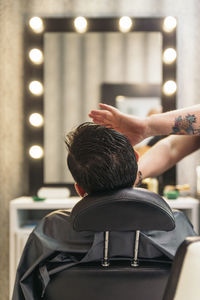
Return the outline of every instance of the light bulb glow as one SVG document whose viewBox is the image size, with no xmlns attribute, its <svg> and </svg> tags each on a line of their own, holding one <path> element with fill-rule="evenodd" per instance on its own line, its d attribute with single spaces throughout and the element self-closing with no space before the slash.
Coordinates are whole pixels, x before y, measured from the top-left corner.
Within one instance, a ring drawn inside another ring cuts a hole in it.
<svg viewBox="0 0 200 300">
<path fill-rule="evenodd" d="M 42 115 L 38 113 L 34 113 L 30 115 L 29 120 L 30 124 L 35 127 L 39 127 L 43 125 L 43 120 L 44 122 Z"/>
<path fill-rule="evenodd" d="M 37 96 L 39 96 L 43 94 L 43 86 L 41 82 L 39 81 L 35 81 L 37 80 L 30 82 L 29 87 L 30 92 L 34 95 Z"/>
<path fill-rule="evenodd" d="M 168 80 L 170 81 L 166 81 L 163 86 L 163 93 L 168 96 L 170 96 L 174 94 L 176 92 L 177 88 L 176 82 L 172 80 Z"/>
<path fill-rule="evenodd" d="M 133 23 L 130 17 L 126 16 L 124 16 L 120 18 L 119 23 L 119 30 L 124 33 L 129 32 L 133 24 Z"/>
<path fill-rule="evenodd" d="M 31 147 L 30 147 L 29 151 L 29 155 L 33 158 L 35 159 L 39 159 L 43 157 L 43 148 L 41 146 L 35 145 Z"/>
<path fill-rule="evenodd" d="M 177 22 L 176 18 L 172 17 L 173 16 L 169 16 L 165 18 L 164 21 L 163 26 L 163 30 L 166 32 L 171 32 L 176 28 Z"/>
<path fill-rule="evenodd" d="M 86 18 L 85 18 L 81 16 L 77 17 L 74 21 L 74 25 L 77 32 L 82 33 L 86 32 L 87 28 L 87 22 Z"/>
<path fill-rule="evenodd" d="M 41 64 L 43 61 L 43 54 L 41 50 L 36 48 L 34 48 L 30 50 L 29 53 L 29 57 L 32 62 L 36 64 Z"/>
<path fill-rule="evenodd" d="M 34 32 L 37 33 L 42 33 L 44 29 L 44 27 L 43 20 L 39 17 L 32 17 L 29 21 L 29 25 Z"/>
<path fill-rule="evenodd" d="M 116 98 L 117 103 L 118 102 L 122 102 L 125 101 L 125 97 L 121 95 L 118 95 Z"/>
<path fill-rule="evenodd" d="M 171 48 L 167 48 L 164 52 L 163 55 L 163 59 L 164 63 L 168 64 L 172 63 L 176 60 L 177 54 L 175 49 Z"/>
</svg>

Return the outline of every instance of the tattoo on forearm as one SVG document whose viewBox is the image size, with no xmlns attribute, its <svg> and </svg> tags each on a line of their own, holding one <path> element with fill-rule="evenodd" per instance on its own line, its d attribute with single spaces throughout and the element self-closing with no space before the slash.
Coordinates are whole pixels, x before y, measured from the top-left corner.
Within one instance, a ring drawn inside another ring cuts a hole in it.
<svg viewBox="0 0 200 300">
<path fill-rule="evenodd" d="M 172 133 L 170 134 L 185 135 L 200 135 L 200 128 L 197 128 L 197 129 L 193 127 L 194 123 L 196 123 L 196 117 L 193 113 L 192 115 L 189 114 L 184 117 L 180 116 L 175 119 L 175 123 L 173 127 L 172 128 Z"/>
</svg>

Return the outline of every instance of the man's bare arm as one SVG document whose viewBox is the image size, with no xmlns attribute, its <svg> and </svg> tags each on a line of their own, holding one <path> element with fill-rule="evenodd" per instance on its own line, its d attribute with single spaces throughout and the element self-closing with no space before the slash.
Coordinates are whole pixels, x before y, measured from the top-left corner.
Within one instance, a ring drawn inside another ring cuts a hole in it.
<svg viewBox="0 0 200 300">
<path fill-rule="evenodd" d="M 115 108 L 111 106 L 103 104 L 100 105 L 101 110 L 92 110 L 89 115 L 93 120 L 96 123 L 104 126 L 113 128 L 127 136 L 133 146 L 138 143 L 147 137 L 151 136 L 160 135 L 167 135 L 171 134 L 178 135 L 200 135 L 200 105 L 193 106 L 160 114 L 154 114 L 149 117 L 145 118 L 141 118 L 124 114 Z"/>
<path fill-rule="evenodd" d="M 154 114 L 147 118 L 148 136 L 159 135 L 167 135 L 171 134 L 178 135 L 200 135 L 200 105 L 195 105 L 197 106 L 192 106 L 187 108 L 176 110 L 160 114 Z"/>
<path fill-rule="evenodd" d="M 152 177 L 158 176 L 173 166 L 182 159 L 186 156 L 190 154 L 200 148 L 200 137 L 196 136 L 168 136 L 157 143 L 149 150 L 139 159 L 138 168 L 142 172 L 143 178 Z"/>
</svg>

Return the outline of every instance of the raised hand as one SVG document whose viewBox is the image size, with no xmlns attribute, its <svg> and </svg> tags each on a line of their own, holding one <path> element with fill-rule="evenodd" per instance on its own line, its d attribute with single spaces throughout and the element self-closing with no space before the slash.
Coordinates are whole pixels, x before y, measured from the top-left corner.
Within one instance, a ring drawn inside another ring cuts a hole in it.
<svg viewBox="0 0 200 300">
<path fill-rule="evenodd" d="M 93 122 L 100 125 L 110 128 L 112 128 L 127 136 L 127 137 L 133 146 L 134 145 L 138 143 L 144 139 L 144 138 L 148 137 L 146 119 L 135 117 L 130 116 L 120 112 L 119 110 L 109 105 L 103 104 L 99 104 L 100 109 L 102 110 L 92 110 L 89 115 L 90 118 L 92 118 Z"/>
</svg>

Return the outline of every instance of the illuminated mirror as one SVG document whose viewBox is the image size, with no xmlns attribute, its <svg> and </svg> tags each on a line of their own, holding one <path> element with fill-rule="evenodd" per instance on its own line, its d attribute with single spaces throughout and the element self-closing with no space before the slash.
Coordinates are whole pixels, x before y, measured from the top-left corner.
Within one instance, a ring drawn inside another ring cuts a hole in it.
<svg viewBox="0 0 200 300">
<path fill-rule="evenodd" d="M 144 101 L 156 100 L 163 107 L 163 111 L 174 109 L 176 105 L 176 92 L 169 94 L 164 93 L 165 89 L 163 84 L 170 80 L 176 82 L 176 58 L 168 63 L 163 61 L 164 49 L 176 49 L 176 29 L 170 32 L 163 31 L 164 18 L 130 18 L 128 29 L 120 31 L 120 18 L 87 18 L 83 19 L 85 26 L 81 34 L 77 32 L 77 18 L 41 18 L 44 31 L 39 34 L 28 25 L 25 31 L 26 53 L 32 49 L 40 49 L 44 59 L 44 63 L 32 63 L 31 58 L 25 61 L 25 108 L 28 116 L 36 112 L 44 117 L 44 126 L 30 126 L 30 120 L 25 123 L 26 132 L 27 148 L 37 144 L 43 146 L 44 152 L 40 159 L 31 159 L 27 156 L 29 164 L 29 179 L 30 193 L 34 193 L 43 185 L 72 185 L 72 179 L 66 167 L 66 153 L 64 143 L 65 134 L 79 124 L 89 120 L 88 114 L 91 109 L 97 108 L 100 101 L 117 106 L 116 97 L 120 95 L 126 97 L 126 105 L 130 108 L 131 101 L 136 105 L 136 97 L 141 106 Z"/>
</svg>

